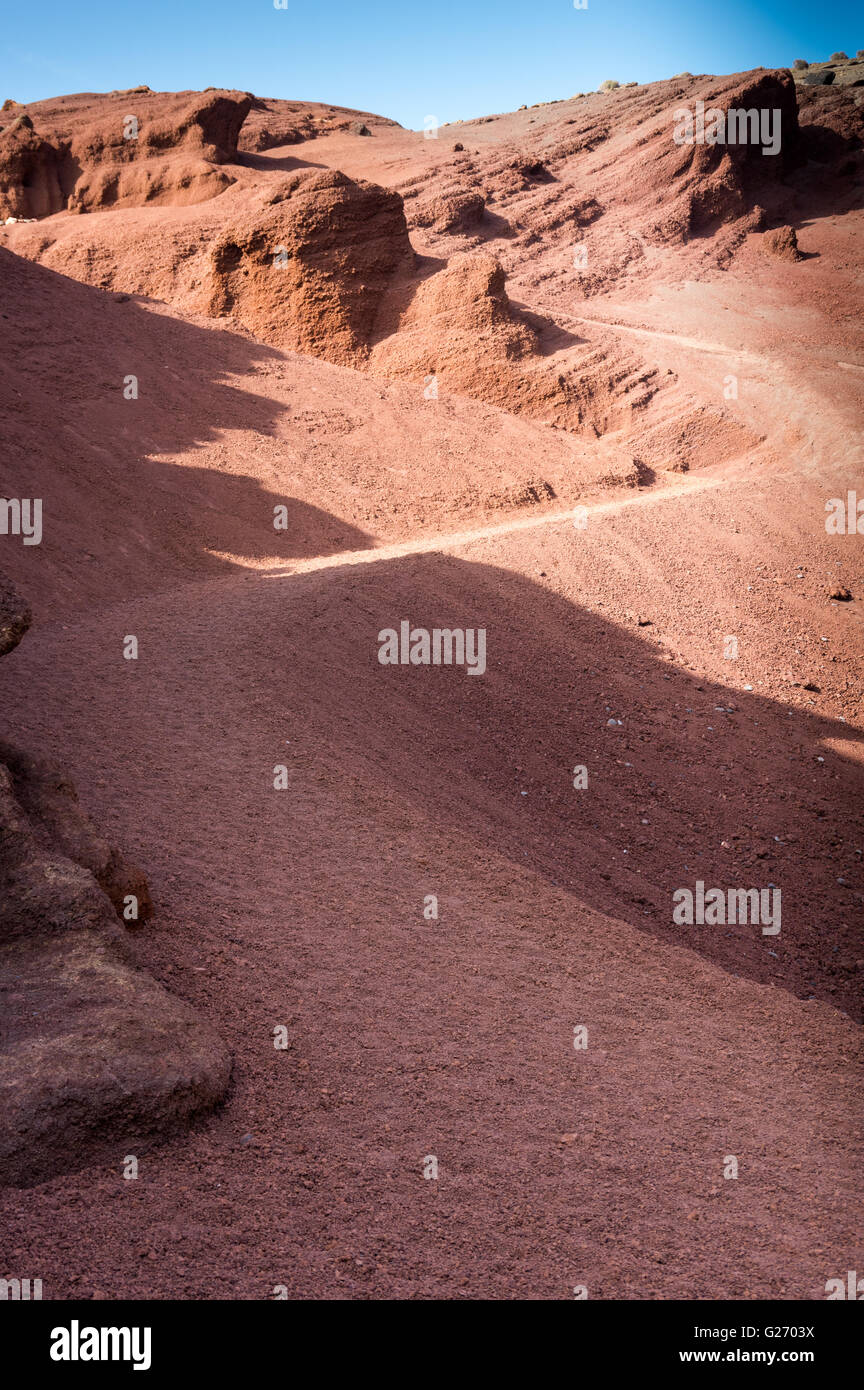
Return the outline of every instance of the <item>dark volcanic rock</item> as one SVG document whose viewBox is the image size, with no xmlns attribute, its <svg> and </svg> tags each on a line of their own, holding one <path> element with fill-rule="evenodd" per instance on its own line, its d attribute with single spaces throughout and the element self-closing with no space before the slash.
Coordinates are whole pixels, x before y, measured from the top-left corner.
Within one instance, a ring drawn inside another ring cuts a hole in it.
<svg viewBox="0 0 864 1390">
<path fill-rule="evenodd" d="M 152 916 L 153 906 L 146 880 L 141 870 L 131 863 L 102 837 L 80 805 L 74 783 L 60 771 L 47 763 L 5 743 L 0 741 L 0 760 L 12 775 L 15 795 L 36 833 L 47 846 L 55 846 L 75 863 L 91 872 L 122 919 L 130 922 L 146 920 Z M 130 896 L 136 900 L 134 917 L 125 904 Z"/>
<path fill-rule="evenodd" d="M 28 1185 L 103 1156 L 118 1164 L 154 1139 L 171 1132 L 223 1098 L 230 1076 L 231 1058 L 214 1032 L 137 965 L 110 903 L 121 917 L 129 894 L 138 899 L 138 920 L 151 913 L 150 896 L 143 875 L 104 840 L 81 809 L 72 782 L 39 760 L 3 744 L 0 748 L 0 997 L 4 1002 L 0 1042 L 0 1184 Z M 9 583 L 0 578 L 0 654 L 13 648 L 30 622 L 26 606 Z"/>
<path fill-rule="evenodd" d="M 185 1005 L 134 964 L 123 932 L 92 872 L 46 843 L 45 824 L 35 825 L 18 801 L 12 772 L 0 763 L 0 992 L 4 999 L 4 1023 L 0 1048 L 0 1183 L 27 1185 L 105 1154 L 117 1163 L 156 1137 L 169 1133 L 223 1097 L 230 1076 L 230 1058 L 217 1036 Z"/>
<path fill-rule="evenodd" d="M 0 657 L 14 649 L 29 628 L 31 620 L 31 612 L 29 606 L 6 577 L 0 574 Z"/>
</svg>

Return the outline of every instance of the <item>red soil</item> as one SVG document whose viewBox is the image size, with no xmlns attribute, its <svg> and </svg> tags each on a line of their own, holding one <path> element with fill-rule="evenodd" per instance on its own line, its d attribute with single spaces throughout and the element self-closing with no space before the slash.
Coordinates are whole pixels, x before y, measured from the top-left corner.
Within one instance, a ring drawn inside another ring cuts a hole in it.
<svg viewBox="0 0 864 1390">
<path fill-rule="evenodd" d="M 792 86 L 779 74 L 656 83 L 421 134 L 336 111 L 332 131 L 265 149 L 285 110 L 260 111 L 219 196 L 200 203 L 64 213 L 2 231 L 0 401 L 10 417 L 1 492 L 46 499 L 42 545 L 1 538 L 0 565 L 34 607 L 35 627 L 0 665 L 4 733 L 68 768 L 90 813 L 147 871 L 156 915 L 129 940 L 138 961 L 204 1017 L 234 1052 L 234 1083 L 224 1106 L 188 1133 L 142 1153 L 138 1181 L 122 1180 L 125 1146 L 28 1190 L 0 1193 L 0 1265 L 43 1278 L 46 1297 L 302 1297 L 569 1297 L 583 1283 L 592 1298 L 822 1298 L 826 1280 L 860 1267 L 862 874 L 861 537 L 826 534 L 825 501 L 860 485 L 864 354 L 860 326 L 860 117 L 852 95 L 809 88 L 796 132 Z M 758 88 L 787 105 L 789 142 L 777 169 L 673 146 L 670 111 L 684 101 L 734 101 Z M 671 893 L 700 879 L 713 887 L 782 886 L 783 932 L 672 925 Z M 378 665 L 377 632 L 406 618 L 416 625 L 487 628 L 488 672 Z M 794 226 L 801 260 L 765 255 L 765 231 Z M 290 257 L 286 280 L 265 265 L 277 232 Z M 121 659 L 127 633 L 139 636 L 139 661 Z M 573 245 L 587 245 L 587 274 L 574 269 Z M 573 1050 L 574 1026 L 588 1026 L 588 1051 Z M 438 895 L 439 919 L 424 919 L 425 895 Z M 278 504 L 288 506 L 289 530 L 272 529 Z"/>
</svg>

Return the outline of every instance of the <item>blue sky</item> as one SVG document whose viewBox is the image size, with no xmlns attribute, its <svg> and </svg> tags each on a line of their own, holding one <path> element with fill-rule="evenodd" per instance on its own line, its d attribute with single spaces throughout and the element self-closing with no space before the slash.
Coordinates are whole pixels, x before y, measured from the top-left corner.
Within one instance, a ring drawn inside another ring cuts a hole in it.
<svg viewBox="0 0 864 1390">
<path fill-rule="evenodd" d="M 77 0 L 43 0 L 38 4 L 7 4 L 0 34 L 0 101 L 10 95 L 20 102 L 80 91 L 105 91 L 145 83 L 156 91 L 234 86 L 261 95 L 324 101 L 389 116 L 415 129 L 431 114 L 444 123 L 594 89 L 603 78 L 647 82 L 683 71 L 725 73 L 761 66 L 788 66 L 796 56 L 818 61 L 839 48 L 852 55 L 864 45 L 864 14 L 860 5 L 841 0 L 772 0 L 707 3 L 703 0 L 588 0 L 588 9 L 576 11 L 572 0 L 381 0 L 377 3 L 342 0 L 288 0 L 286 9 L 276 9 L 272 0 Z"/>
</svg>

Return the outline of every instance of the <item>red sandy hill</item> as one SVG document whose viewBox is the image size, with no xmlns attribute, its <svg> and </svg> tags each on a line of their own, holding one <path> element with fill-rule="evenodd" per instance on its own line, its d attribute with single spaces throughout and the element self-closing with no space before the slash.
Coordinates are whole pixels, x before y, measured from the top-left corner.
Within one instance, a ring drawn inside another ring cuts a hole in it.
<svg viewBox="0 0 864 1390">
<path fill-rule="evenodd" d="M 824 1297 L 825 1280 L 859 1267 L 862 916 L 862 555 L 859 535 L 825 529 L 826 504 L 861 486 L 864 385 L 860 274 L 863 64 L 851 63 L 634 85 L 419 133 L 362 112 L 234 92 L 82 94 L 1 111 L 0 228 L 0 407 L 4 412 L 3 497 L 43 499 L 42 543 L 0 535 L 0 736 L 0 976 L 15 1022 L 0 1048 L 2 1267 L 39 1269 L 49 1297 L 267 1297 L 277 1285 L 300 1297 L 569 1297 L 579 1283 L 594 1297 Z M 417 626 L 486 629 L 488 671 L 379 665 L 377 634 L 406 620 Z M 672 893 L 694 885 L 782 888 L 782 930 L 673 923 Z M 781 113 L 781 149 L 674 143 L 675 111 L 696 105 Z M 154 910 L 135 930 L 115 915 L 131 892 Z M 122 1181 L 127 1154 L 141 1156 L 139 1182 Z"/>
</svg>

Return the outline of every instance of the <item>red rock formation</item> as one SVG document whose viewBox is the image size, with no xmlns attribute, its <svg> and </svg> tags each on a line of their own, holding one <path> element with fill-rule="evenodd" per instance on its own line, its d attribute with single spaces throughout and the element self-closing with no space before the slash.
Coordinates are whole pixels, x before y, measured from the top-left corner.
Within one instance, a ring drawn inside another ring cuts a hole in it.
<svg viewBox="0 0 864 1390">
<path fill-rule="evenodd" d="M 280 183 L 267 197 L 260 214 L 224 228 L 213 249 L 208 312 L 231 315 L 264 340 L 343 363 L 358 363 L 367 355 L 382 297 L 399 270 L 410 270 L 414 262 L 400 197 L 372 184 L 353 181 L 337 171 L 296 175 Z"/>
<path fill-rule="evenodd" d="M 37 133 L 29 116 L 22 113 L 0 131 L 0 218 L 12 217 L 19 218 L 44 217 L 63 209 L 66 199 L 61 178 L 64 161 L 59 150 Z"/>
<path fill-rule="evenodd" d="M 220 92 L 159 97 L 145 88 L 89 100 L 79 97 L 32 104 L 0 132 L 0 217 L 43 217 L 66 208 L 81 212 L 109 206 L 166 202 L 178 204 L 205 200 L 221 192 L 234 180 L 217 167 L 236 158 L 239 131 L 252 103 L 250 96 Z"/>
</svg>

